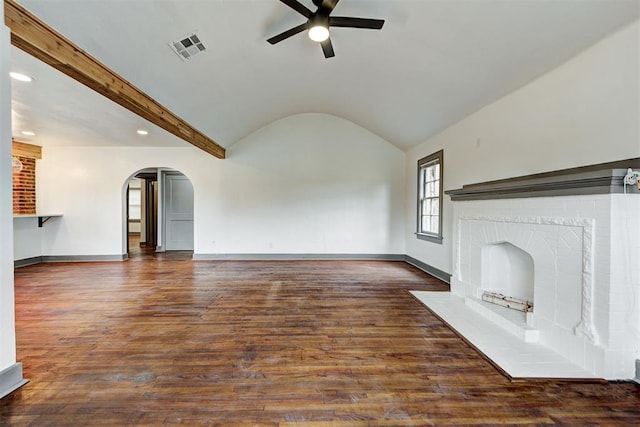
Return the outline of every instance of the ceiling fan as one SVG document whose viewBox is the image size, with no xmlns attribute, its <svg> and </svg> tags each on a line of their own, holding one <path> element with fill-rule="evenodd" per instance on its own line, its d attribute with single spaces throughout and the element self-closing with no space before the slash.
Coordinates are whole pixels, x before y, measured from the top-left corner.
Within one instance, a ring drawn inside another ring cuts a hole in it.
<svg viewBox="0 0 640 427">
<path fill-rule="evenodd" d="M 279 0 L 300 14 L 307 18 L 307 22 L 292 28 L 277 35 L 267 40 L 272 45 L 278 43 L 303 31 L 308 30 L 308 34 L 311 39 L 321 44 L 325 58 L 330 58 L 336 56 L 329 35 L 329 27 L 341 27 L 371 29 L 380 30 L 383 26 L 385 21 L 380 19 L 373 19 L 363 18 L 330 16 L 337 4 L 339 0 L 312 0 L 317 9 L 314 13 L 297 0 Z"/>
</svg>

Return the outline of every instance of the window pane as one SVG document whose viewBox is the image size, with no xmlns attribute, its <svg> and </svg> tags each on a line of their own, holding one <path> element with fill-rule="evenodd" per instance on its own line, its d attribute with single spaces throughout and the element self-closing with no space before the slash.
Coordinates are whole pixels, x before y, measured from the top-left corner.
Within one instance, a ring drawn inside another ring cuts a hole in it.
<svg viewBox="0 0 640 427">
<path fill-rule="evenodd" d="M 433 166 L 426 168 L 426 181 L 433 181 L 437 178 L 436 177 L 434 173 L 435 167 Z"/>
<path fill-rule="evenodd" d="M 140 189 L 130 188 L 129 191 L 129 201 L 131 205 L 140 205 L 141 203 L 141 194 Z"/>
<path fill-rule="evenodd" d="M 427 198 L 422 201 L 422 210 L 420 214 L 423 215 L 439 215 L 439 202 L 438 198 Z"/>
<path fill-rule="evenodd" d="M 430 209 L 427 211 L 424 212 L 427 213 L 431 215 L 439 215 L 439 200 L 437 199 L 430 199 L 430 201 L 429 205 Z"/>
<path fill-rule="evenodd" d="M 140 219 L 141 203 L 141 192 L 139 188 L 129 188 L 129 219 Z"/>
<path fill-rule="evenodd" d="M 141 219 L 141 208 L 138 204 L 138 206 L 131 206 L 129 209 L 129 219 L 134 219 L 138 220 Z"/>
<path fill-rule="evenodd" d="M 422 169 L 424 175 L 420 178 L 425 182 L 439 180 L 439 175 L 440 165 L 436 164 L 431 166 Z"/>
<path fill-rule="evenodd" d="M 437 181 L 433 181 L 431 182 L 427 182 L 425 185 L 425 192 L 424 197 L 439 197 L 439 182 Z"/>
<path fill-rule="evenodd" d="M 423 216 L 422 219 L 421 232 L 430 232 L 431 221 L 429 216 Z"/>
<path fill-rule="evenodd" d="M 437 234 L 439 231 L 439 217 L 437 216 L 432 216 L 431 218 L 430 216 L 431 222 L 430 231 Z"/>
<path fill-rule="evenodd" d="M 424 233 L 428 233 L 439 234 L 439 216 L 435 215 L 436 216 L 426 215 L 422 217 L 421 224 L 421 228 L 420 232 Z"/>
<path fill-rule="evenodd" d="M 430 213 L 430 203 L 431 199 L 424 199 L 422 202 L 422 209 L 420 214 L 423 215 L 431 214 Z"/>
</svg>

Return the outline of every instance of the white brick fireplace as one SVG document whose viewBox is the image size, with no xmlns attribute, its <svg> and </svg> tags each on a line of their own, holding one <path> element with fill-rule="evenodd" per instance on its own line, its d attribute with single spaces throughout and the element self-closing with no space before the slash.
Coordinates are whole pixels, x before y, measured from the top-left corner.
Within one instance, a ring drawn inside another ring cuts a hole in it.
<svg viewBox="0 0 640 427">
<path fill-rule="evenodd" d="M 595 376 L 610 379 L 629 379 L 635 376 L 635 361 L 640 358 L 640 196 L 635 188 L 635 194 L 618 194 L 554 195 L 547 197 L 526 197 L 526 193 L 504 198 L 494 198 L 485 194 L 484 200 L 459 200 L 454 202 L 453 232 L 454 266 L 450 292 L 464 299 L 466 305 L 523 340 L 544 346 Z M 480 300 L 484 290 L 533 301 L 533 312 L 528 314 L 491 305 Z"/>
</svg>

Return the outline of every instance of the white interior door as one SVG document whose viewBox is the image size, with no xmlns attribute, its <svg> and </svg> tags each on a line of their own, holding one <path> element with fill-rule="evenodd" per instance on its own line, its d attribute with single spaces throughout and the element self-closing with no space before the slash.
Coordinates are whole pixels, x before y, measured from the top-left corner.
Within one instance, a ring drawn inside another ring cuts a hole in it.
<svg viewBox="0 0 640 427">
<path fill-rule="evenodd" d="M 193 250 L 194 244 L 194 233 L 193 218 L 194 206 L 193 187 L 189 180 L 183 175 L 166 174 L 164 180 L 166 239 L 166 250 Z"/>
</svg>

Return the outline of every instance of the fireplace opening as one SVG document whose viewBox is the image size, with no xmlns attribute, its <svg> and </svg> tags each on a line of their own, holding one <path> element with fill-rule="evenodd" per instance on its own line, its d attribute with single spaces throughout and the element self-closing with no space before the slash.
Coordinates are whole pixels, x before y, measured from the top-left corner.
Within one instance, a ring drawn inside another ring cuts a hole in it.
<svg viewBox="0 0 640 427">
<path fill-rule="evenodd" d="M 488 293 L 502 295 L 506 299 L 494 298 L 492 302 L 497 303 L 506 307 L 505 301 L 516 301 L 527 302 L 533 305 L 534 299 L 534 260 L 528 253 L 508 242 L 501 242 L 484 246 L 481 250 L 481 286 L 479 298 L 482 298 L 483 294 Z M 532 311 L 532 308 L 522 310 L 522 304 L 510 304 L 509 308 L 513 308 L 522 311 Z"/>
</svg>

